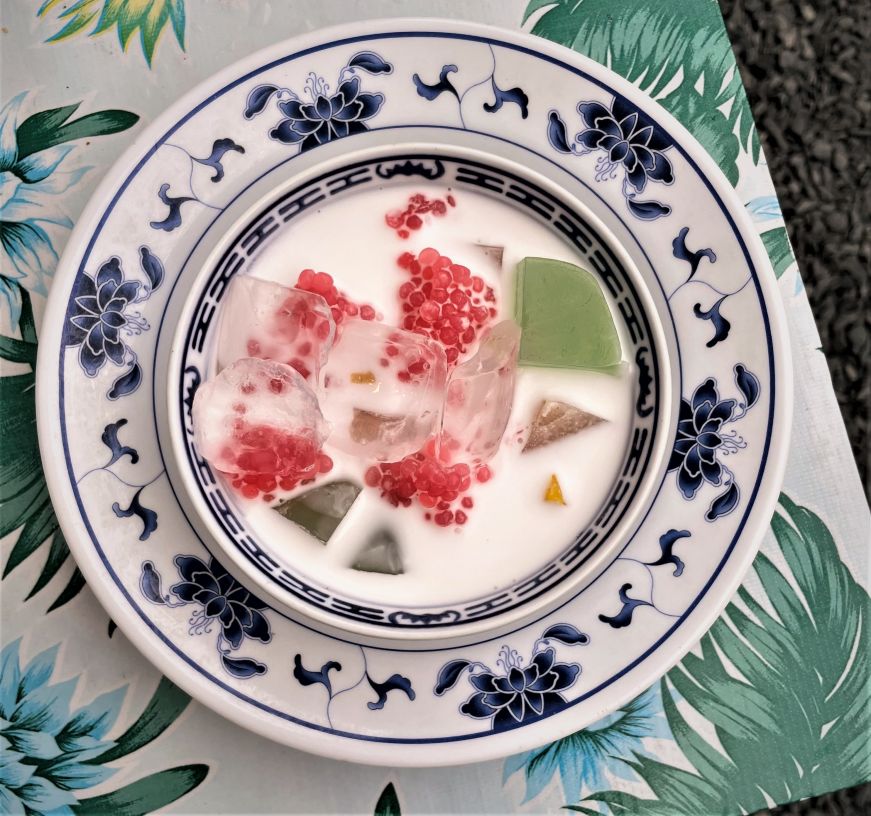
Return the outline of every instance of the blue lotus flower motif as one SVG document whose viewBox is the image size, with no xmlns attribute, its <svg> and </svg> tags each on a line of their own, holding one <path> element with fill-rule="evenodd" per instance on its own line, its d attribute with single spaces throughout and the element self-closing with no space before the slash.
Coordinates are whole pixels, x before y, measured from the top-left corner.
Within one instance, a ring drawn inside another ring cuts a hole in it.
<svg viewBox="0 0 871 816">
<path fill-rule="evenodd" d="M 610 109 L 597 102 L 581 102 L 577 109 L 588 127 L 575 136 L 578 143 L 589 150 L 598 149 L 606 152 L 607 160 L 602 172 L 609 172 L 616 166 L 623 164 L 627 181 L 639 192 L 645 190 L 648 180 L 669 184 L 674 180 L 671 162 L 662 152 L 673 145 L 662 131 L 618 96 Z"/>
<path fill-rule="evenodd" d="M 85 167 L 59 172 L 59 168 L 73 148 L 68 145 L 57 145 L 21 157 L 16 136 L 22 106 L 27 96 L 26 91 L 14 97 L 0 111 L 0 242 L 3 259 L 0 277 L 0 294 L 5 302 L 5 319 L 16 326 L 20 316 L 21 302 L 18 286 L 21 282 L 29 290 L 43 295 L 47 294 L 47 279 L 53 273 L 58 257 L 48 230 L 54 227 L 71 228 L 72 223 L 68 217 L 57 212 L 50 199 L 68 189 L 90 168 Z"/>
<path fill-rule="evenodd" d="M 299 144 L 300 150 L 304 151 L 343 137 L 368 131 L 366 121 L 377 114 L 385 101 L 382 93 L 360 93 L 361 84 L 359 77 L 354 76 L 340 83 L 335 93 L 329 93 L 329 87 L 322 77 L 310 77 L 307 88 L 312 101 L 307 103 L 295 98 L 279 102 L 278 107 L 284 117 L 270 133 L 270 137 L 287 144 Z"/>
<path fill-rule="evenodd" d="M 94 277 L 84 274 L 77 278 L 74 305 L 70 313 L 66 337 L 68 345 L 80 345 L 79 362 L 88 376 L 94 377 L 108 360 L 119 366 L 124 363 L 128 349 L 121 336 L 122 331 L 126 334 L 136 334 L 148 328 L 148 324 L 141 315 L 127 311 L 130 305 L 147 298 L 148 292 L 142 284 L 136 281 L 125 281 L 119 258 L 113 257 L 101 265 Z"/>
<path fill-rule="evenodd" d="M 668 467 L 669 471 L 678 470 L 677 479 L 679 488 L 687 499 L 693 498 L 704 482 L 719 486 L 723 481 L 724 468 L 717 458 L 718 450 L 724 446 L 731 451 L 735 446 L 733 439 L 722 434 L 723 425 L 733 420 L 737 403 L 734 399 L 721 400 L 714 380 L 709 378 L 696 388 L 691 400 L 681 399 L 677 436 Z"/>
<path fill-rule="evenodd" d="M 94 786 L 107 780 L 116 770 L 92 761 L 116 744 L 103 738 L 117 718 L 127 690 L 123 687 L 99 696 L 89 704 L 71 713 L 70 705 L 77 678 L 53 684 L 49 682 L 54 670 L 57 646 L 38 654 L 22 671 L 19 658 L 20 639 L 5 647 L 0 655 L 0 813 L 53 814 L 74 814 L 77 801 L 73 791 Z"/>
<path fill-rule="evenodd" d="M 193 620 L 194 625 L 207 625 L 210 620 L 217 620 L 222 628 L 223 638 L 236 650 L 247 636 L 267 644 L 271 639 L 271 631 L 268 620 L 259 612 L 267 606 L 243 587 L 212 557 L 207 565 L 198 557 L 190 555 L 177 555 L 174 560 L 180 574 L 184 580 L 171 586 L 169 591 L 183 602 L 200 604 L 202 608 L 202 623 Z"/>
<path fill-rule="evenodd" d="M 549 648 L 536 652 L 526 667 L 522 667 L 519 654 L 503 648 L 501 663 L 506 673 L 498 675 L 488 670 L 469 674 L 469 681 L 477 691 L 460 706 L 460 712 L 475 718 L 493 718 L 493 729 L 523 722 L 560 708 L 566 701 L 560 692 L 572 686 L 580 674 L 580 666 L 575 663 L 555 663 L 555 649 Z"/>
</svg>

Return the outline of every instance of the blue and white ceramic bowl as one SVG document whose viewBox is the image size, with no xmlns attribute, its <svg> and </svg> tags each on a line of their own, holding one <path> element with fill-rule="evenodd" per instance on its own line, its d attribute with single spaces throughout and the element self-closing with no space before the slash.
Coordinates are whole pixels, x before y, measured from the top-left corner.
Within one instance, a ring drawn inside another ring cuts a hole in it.
<svg viewBox="0 0 871 816">
<path fill-rule="evenodd" d="M 768 258 L 727 181 L 694 139 L 650 98 L 594 62 L 538 39 L 458 22 L 393 20 L 316 33 L 269 49 L 226 69 L 176 104 L 137 140 L 106 179 L 79 222 L 55 280 L 41 341 L 38 380 L 39 430 L 48 482 L 66 536 L 87 579 L 118 625 L 175 682 L 222 714 L 276 740 L 348 760 L 421 765 L 477 761 L 530 747 L 572 732 L 633 697 L 678 660 L 718 615 L 750 564 L 777 497 L 787 446 L 791 388 L 784 324 Z M 628 452 L 602 512 L 552 561 L 493 594 L 415 609 L 361 602 L 317 585 L 247 531 L 233 501 L 197 462 L 186 414 L 192 386 L 209 374 L 209 350 L 222 287 L 301 210 L 351 194 L 349 187 L 390 184 L 428 172 L 510 202 L 572 243 L 607 285 L 640 373 Z"/>
</svg>

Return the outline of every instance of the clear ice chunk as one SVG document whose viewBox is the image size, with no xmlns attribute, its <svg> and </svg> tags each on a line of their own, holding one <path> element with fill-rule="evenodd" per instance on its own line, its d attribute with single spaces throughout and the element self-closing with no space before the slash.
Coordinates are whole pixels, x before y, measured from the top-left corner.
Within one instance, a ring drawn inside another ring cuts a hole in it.
<svg viewBox="0 0 871 816">
<path fill-rule="evenodd" d="M 322 408 L 332 427 L 329 443 L 344 452 L 378 461 L 396 461 L 420 449 L 439 429 L 447 375 L 447 365 L 444 350 L 440 345 L 424 336 L 370 321 L 352 320 L 346 322 L 324 368 Z"/>
<path fill-rule="evenodd" d="M 226 474 L 260 474 L 294 478 L 316 473 L 317 456 L 328 433 L 316 396 L 304 379 L 296 370 L 282 363 L 244 357 L 228 366 L 199 387 L 194 398 L 192 413 L 196 444 L 200 454 L 218 470 Z"/>
<path fill-rule="evenodd" d="M 608 369 L 621 362 L 621 346 L 613 317 L 598 280 L 591 273 L 566 262 L 542 258 L 526 257 L 517 266 L 515 293 L 515 318 L 522 330 L 518 365 L 584 369 Z"/>
<path fill-rule="evenodd" d="M 448 382 L 440 442 L 443 457 L 452 462 L 480 463 L 489 460 L 498 449 L 512 410 L 518 351 L 521 333 L 514 321 L 506 320 L 494 326 L 482 341 L 475 356 L 453 369 Z"/>
<path fill-rule="evenodd" d="M 324 298 L 317 294 L 245 275 L 234 278 L 229 287 L 222 306 L 217 355 L 218 370 L 245 356 L 274 360 L 287 364 L 299 371 L 310 382 L 315 384 L 335 338 L 336 328 L 329 306 Z"/>
<path fill-rule="evenodd" d="M 398 541 L 394 535 L 385 529 L 375 533 L 360 552 L 352 565 L 353 570 L 391 575 L 398 575 L 404 572 Z"/>
<path fill-rule="evenodd" d="M 552 443 L 564 438 L 578 433 L 603 421 L 603 419 L 564 402 L 547 400 L 541 405 L 531 426 L 528 438 L 523 448 L 524 453 Z"/>
<path fill-rule="evenodd" d="M 323 543 L 327 542 L 351 507 L 361 491 L 361 486 L 349 481 L 338 481 L 316 487 L 302 494 L 281 503 L 274 508 L 279 514 L 301 527 Z"/>
</svg>

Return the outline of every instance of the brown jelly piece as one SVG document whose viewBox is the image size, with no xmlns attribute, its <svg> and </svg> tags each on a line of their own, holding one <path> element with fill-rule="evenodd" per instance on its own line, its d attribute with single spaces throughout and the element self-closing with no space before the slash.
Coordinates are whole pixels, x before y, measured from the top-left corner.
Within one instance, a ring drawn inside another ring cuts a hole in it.
<svg viewBox="0 0 871 816">
<path fill-rule="evenodd" d="M 603 421 L 600 417 L 593 415 L 567 403 L 558 401 L 546 400 L 541 405 L 532 424 L 523 452 L 527 452 L 552 443 L 564 438 L 578 433 Z"/>
</svg>

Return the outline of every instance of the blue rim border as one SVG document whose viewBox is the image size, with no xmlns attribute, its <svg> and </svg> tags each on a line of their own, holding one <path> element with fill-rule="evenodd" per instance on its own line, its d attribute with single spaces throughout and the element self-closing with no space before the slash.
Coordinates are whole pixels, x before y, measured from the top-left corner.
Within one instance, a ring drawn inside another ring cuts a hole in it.
<svg viewBox="0 0 871 816">
<path fill-rule="evenodd" d="M 777 393 L 771 326 L 757 271 L 745 242 L 734 220 L 710 181 L 678 141 L 672 139 L 675 148 L 694 170 L 720 208 L 741 249 L 753 280 L 765 328 L 771 395 L 760 467 L 742 518 L 721 560 L 699 593 L 684 612 L 666 632 L 644 652 L 610 678 L 559 709 L 527 723 L 519 723 L 499 732 L 503 733 L 560 714 L 603 690 L 640 664 L 659 648 L 687 619 L 706 595 L 729 559 L 742 533 L 759 491 L 770 452 Z M 82 275 L 98 236 L 107 219 L 133 178 L 169 136 L 200 110 L 231 89 L 272 68 L 319 51 L 366 41 L 415 37 L 465 40 L 497 46 L 543 60 L 584 79 L 612 94 L 618 93 L 581 69 L 527 47 L 485 36 L 447 32 L 413 30 L 362 35 L 344 38 L 304 49 L 271 62 L 245 74 L 209 96 L 173 125 L 146 153 L 120 186 L 102 215 L 84 251 L 77 273 Z M 63 365 L 65 348 L 61 342 L 58 354 L 58 383 L 60 430 L 64 457 L 71 486 L 81 518 L 105 568 L 128 602 L 146 624 L 172 651 L 193 668 L 230 694 L 262 710 L 299 725 L 337 736 L 363 741 L 400 744 L 433 744 L 483 738 L 496 733 L 490 730 L 450 737 L 418 738 L 396 738 L 361 735 L 329 728 L 280 712 L 237 691 L 204 669 L 178 650 L 145 615 L 129 594 L 108 562 L 85 512 L 71 466 L 65 420 L 64 377 Z"/>
</svg>

